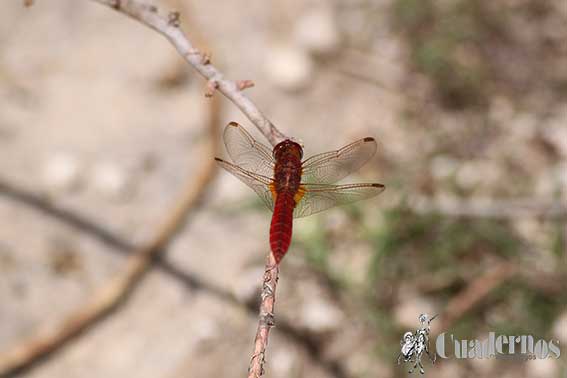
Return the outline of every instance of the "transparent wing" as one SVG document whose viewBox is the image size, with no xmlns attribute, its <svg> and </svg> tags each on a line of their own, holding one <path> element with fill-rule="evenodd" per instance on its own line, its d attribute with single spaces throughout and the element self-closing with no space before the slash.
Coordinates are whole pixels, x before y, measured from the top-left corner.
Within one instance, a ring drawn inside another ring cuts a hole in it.
<svg viewBox="0 0 567 378">
<path fill-rule="evenodd" d="M 270 189 L 272 182 L 270 178 L 251 172 L 245 170 L 240 167 L 218 158 L 214 158 L 220 166 L 235 176 L 255 191 L 259 196 L 263 202 L 269 209 L 273 211 L 274 203 L 271 190 Z"/>
<path fill-rule="evenodd" d="M 330 208 L 339 205 L 349 204 L 357 201 L 370 198 L 379 194 L 385 189 L 384 185 L 376 183 L 370 183 L 366 184 L 354 184 L 338 185 L 316 184 L 302 184 L 299 193 L 302 197 L 296 206 L 293 214 L 295 218 L 304 217 Z"/>
<path fill-rule="evenodd" d="M 351 173 L 356 171 L 370 159 L 375 154 L 377 147 L 375 139 L 371 137 L 367 137 L 352 143 L 338 150 L 328 152 L 315 155 L 303 161 L 302 182 L 309 183 L 316 183 L 329 184 L 338 181 Z"/>
<path fill-rule="evenodd" d="M 225 146 L 230 157 L 233 163 L 250 172 L 259 174 L 268 177 L 273 177 L 274 165 L 274 161 L 271 149 L 257 141 L 241 126 L 234 122 L 230 122 L 226 127 L 223 134 Z"/>
</svg>

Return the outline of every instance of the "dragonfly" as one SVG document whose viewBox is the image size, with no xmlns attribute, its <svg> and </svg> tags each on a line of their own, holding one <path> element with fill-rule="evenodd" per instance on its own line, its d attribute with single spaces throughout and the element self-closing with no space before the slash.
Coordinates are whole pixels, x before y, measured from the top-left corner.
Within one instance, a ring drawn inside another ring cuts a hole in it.
<svg viewBox="0 0 567 378">
<path fill-rule="evenodd" d="M 303 147 L 289 138 L 277 144 L 273 150 L 254 139 L 242 126 L 235 122 L 230 122 L 225 128 L 223 135 L 225 146 L 232 162 L 215 157 L 218 164 L 256 192 L 262 201 L 273 213 L 269 233 L 271 250 L 277 265 L 281 262 L 291 243 L 293 219 L 311 215 L 338 205 L 342 205 L 373 197 L 384 191 L 385 186 L 379 183 L 359 183 L 338 185 L 334 184 L 362 166 L 375 154 L 377 147 L 376 139 L 369 137 L 360 139 L 337 150 L 317 154 L 303 160 Z"/>
</svg>

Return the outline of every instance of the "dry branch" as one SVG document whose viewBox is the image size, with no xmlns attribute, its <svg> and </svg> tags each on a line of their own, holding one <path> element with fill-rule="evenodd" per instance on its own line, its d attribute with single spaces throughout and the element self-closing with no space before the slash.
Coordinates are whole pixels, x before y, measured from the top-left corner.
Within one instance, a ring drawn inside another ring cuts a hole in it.
<svg viewBox="0 0 567 378">
<path fill-rule="evenodd" d="M 482 300 L 492 291 L 514 276 L 518 271 L 517 267 L 509 261 L 504 261 L 499 263 L 487 272 L 474 280 L 462 291 L 450 300 L 440 322 L 440 329 L 447 329 Z"/>
<path fill-rule="evenodd" d="M 267 346 L 270 329 L 275 325 L 274 312 L 276 286 L 277 286 L 279 268 L 272 253 L 269 253 L 267 258 L 262 289 L 261 300 L 258 325 L 254 343 L 254 348 L 249 367 L 248 378 L 258 378 L 262 376 L 264 372 L 265 353 Z"/>
<path fill-rule="evenodd" d="M 175 47 L 180 55 L 208 81 L 208 87 L 207 94 L 211 94 L 209 89 L 212 87 L 220 92 L 237 106 L 253 123 L 272 145 L 288 138 L 276 128 L 247 96 L 243 94 L 241 85 L 236 82 L 226 79 L 222 73 L 210 62 L 210 57 L 194 47 L 182 30 L 179 23 L 179 12 L 165 12 L 153 5 L 149 5 L 139 0 L 91 0 L 112 8 L 134 19 L 151 28 L 168 39 L 171 44 Z"/>
</svg>

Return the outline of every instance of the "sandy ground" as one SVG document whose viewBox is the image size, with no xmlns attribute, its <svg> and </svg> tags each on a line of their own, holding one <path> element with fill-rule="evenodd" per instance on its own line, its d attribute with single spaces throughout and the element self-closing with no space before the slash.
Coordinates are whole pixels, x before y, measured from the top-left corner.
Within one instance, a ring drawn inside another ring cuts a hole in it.
<svg viewBox="0 0 567 378">
<path fill-rule="evenodd" d="M 89 1 L 64 0 L 40 2 L 26 10 L 18 0 L 4 3 L 0 15 L 0 179 L 21 186 L 87 218 L 133 242 L 149 240 L 168 213 L 185 184 L 207 158 L 202 143 L 207 114 L 202 80 L 189 70 L 189 81 L 178 88 L 164 88 L 158 83 L 180 60 L 164 39 L 135 22 Z M 246 3 L 246 16 L 240 3 L 229 1 L 205 2 L 190 7 L 191 17 L 213 49 L 213 58 L 231 79 L 252 79 L 257 86 L 247 92 L 267 115 L 286 132 L 303 140 L 307 155 L 335 148 L 368 134 L 388 141 L 361 177 L 386 182 L 394 167 L 388 161 L 401 165 L 415 160 L 430 147 L 420 142 L 424 129 L 409 134 L 404 128 L 402 80 L 406 51 L 387 25 L 376 25 L 380 54 L 364 60 L 361 70 L 370 72 L 381 86 L 355 81 L 334 68 L 309 60 L 314 66 L 304 80 L 285 85 L 286 73 L 270 72 L 275 54 L 299 43 L 291 31 L 303 5 L 296 2 L 271 6 L 257 0 Z M 153 269 L 121 309 L 23 377 L 35 378 L 70 377 L 242 377 L 247 366 L 257 319 L 239 306 L 230 304 L 205 290 L 192 289 L 165 273 Z M 121 271 L 125 257 L 88 235 L 12 200 L 0 199 L 0 351 L 38 332 L 47 332 L 65 316 L 86 301 L 95 290 Z M 253 202 L 254 194 L 227 173 L 220 173 L 204 202 L 169 248 L 167 258 L 181 269 L 230 292 L 245 295 L 259 283 L 267 243 L 268 211 L 237 211 L 242 201 Z M 278 291 L 278 314 L 283 318 L 309 324 L 311 297 L 320 297 L 324 314 L 314 322 L 330 321 L 335 331 L 345 324 L 352 326 L 334 336 L 355 340 L 361 329 L 329 301 L 324 287 L 308 276 L 303 285 L 286 281 L 287 272 L 301 266 L 301 258 L 290 256 L 284 265 Z M 276 330 L 269 343 L 269 377 L 324 377 L 329 376 L 307 358 L 305 351 Z M 354 342 L 337 343 L 329 350 L 349 369 L 372 372 L 367 376 L 392 376 L 393 367 L 349 353 Z M 258 135 L 235 107 L 224 100 L 223 124 L 233 119 Z M 368 204 L 368 212 L 398 198 L 394 192 Z M 553 188 L 544 188 L 535 193 L 546 199 Z M 559 107 L 549 110 L 557 120 L 564 114 Z M 409 175 L 406 181 L 394 185 L 413 185 L 415 177 Z M 296 228 L 309 227 L 309 219 L 296 222 Z M 282 90 L 282 85 L 304 86 L 295 90 Z M 440 375 L 452 373 L 449 366 L 438 371 Z"/>
</svg>

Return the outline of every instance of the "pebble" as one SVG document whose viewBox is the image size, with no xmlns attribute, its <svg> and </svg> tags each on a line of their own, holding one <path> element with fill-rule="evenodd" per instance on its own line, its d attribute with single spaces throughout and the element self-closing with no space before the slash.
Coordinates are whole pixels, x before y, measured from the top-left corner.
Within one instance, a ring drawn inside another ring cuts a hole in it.
<svg viewBox="0 0 567 378">
<path fill-rule="evenodd" d="M 280 348 L 274 350 L 271 354 L 271 359 L 270 363 L 273 376 L 278 377 L 289 377 L 294 376 L 293 371 L 297 368 L 297 364 L 298 360 L 295 351 L 288 348 Z"/>
<path fill-rule="evenodd" d="M 310 56 L 302 49 L 298 46 L 281 44 L 273 47 L 268 52 L 264 63 L 266 72 L 273 84 L 284 90 L 293 91 L 297 91 L 306 88 L 312 79 L 313 73 L 313 63 Z"/>
<path fill-rule="evenodd" d="M 70 192 L 76 190 L 80 185 L 82 179 L 81 175 L 82 169 L 82 165 L 77 157 L 68 153 L 58 152 L 48 158 L 43 168 L 43 178 L 44 184 L 49 191 L 54 192 Z"/>
<path fill-rule="evenodd" d="M 330 8 L 319 6 L 306 11 L 296 22 L 294 33 L 298 44 L 311 53 L 315 55 L 329 55 L 337 52 L 340 46 L 341 38 L 334 14 Z"/>
<path fill-rule="evenodd" d="M 126 198 L 128 194 L 131 194 L 131 188 L 132 190 L 131 182 L 125 170 L 112 163 L 99 163 L 94 166 L 91 174 L 93 188 L 100 194 L 109 199 L 115 200 Z"/>
<path fill-rule="evenodd" d="M 201 346 L 205 343 L 211 342 L 219 337 L 219 324 L 214 320 L 204 317 L 199 319 L 194 321 L 192 325 L 191 340 L 195 346 Z"/>
<path fill-rule="evenodd" d="M 300 312 L 301 322 L 305 327 L 316 333 L 323 333 L 337 329 L 341 324 L 344 317 L 342 312 L 335 306 L 325 300 L 313 298 L 315 299 L 310 300 L 304 304 Z"/>
</svg>

